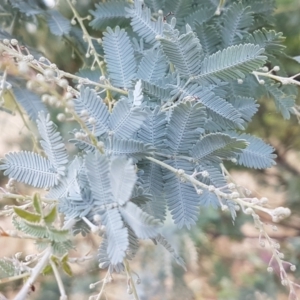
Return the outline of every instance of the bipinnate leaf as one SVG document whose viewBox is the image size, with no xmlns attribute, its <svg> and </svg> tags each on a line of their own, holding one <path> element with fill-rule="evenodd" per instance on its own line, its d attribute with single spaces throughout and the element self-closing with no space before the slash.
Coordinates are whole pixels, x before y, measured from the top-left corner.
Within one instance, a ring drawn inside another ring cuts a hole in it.
<svg viewBox="0 0 300 300">
<path fill-rule="evenodd" d="M 101 155 L 98 151 L 95 154 L 91 153 L 87 154 L 85 158 L 85 164 L 87 172 L 86 171 L 92 194 L 92 196 L 95 202 L 101 205 L 113 202 L 113 197 L 111 189 L 111 185 L 109 175 L 109 163 L 108 159 L 105 155 Z"/>
<path fill-rule="evenodd" d="M 50 115 L 43 112 L 39 112 L 39 117 L 37 121 L 38 129 L 42 139 L 40 142 L 48 158 L 56 172 L 64 177 L 66 168 L 65 166 L 68 162 L 68 155 L 60 133 L 57 131 L 57 127 L 50 119 Z"/>
<path fill-rule="evenodd" d="M 159 38 L 163 50 L 166 55 L 172 64 L 173 63 L 177 70 L 180 75 L 188 77 L 192 77 L 198 75 L 200 72 L 202 59 L 204 54 L 199 40 L 195 33 L 191 29 L 189 25 L 186 25 L 186 33 L 181 35 L 180 36 L 178 30 L 172 30 L 172 28 L 166 24 L 164 32 L 164 36 Z"/>
<path fill-rule="evenodd" d="M 115 106 L 109 120 L 110 133 L 117 137 L 119 137 L 123 139 L 127 138 L 131 138 L 138 130 L 147 117 L 147 113 L 139 107 L 132 107 L 126 99 L 122 100 L 119 100 Z"/>
<path fill-rule="evenodd" d="M 221 133 L 212 133 L 214 134 L 209 134 L 205 136 L 199 141 L 196 144 L 191 150 L 191 154 L 193 158 L 201 162 L 209 161 L 211 162 L 215 162 L 219 163 L 221 160 L 233 158 L 238 154 L 242 153 L 242 150 L 246 148 L 247 144 L 246 140 L 241 140 L 233 138 L 228 135 Z"/>
<path fill-rule="evenodd" d="M 146 203 L 142 205 L 142 209 L 149 214 L 159 220 L 164 221 L 166 216 L 166 201 L 164 191 L 163 169 L 157 164 L 153 162 L 146 161 L 142 161 L 139 166 L 143 171 L 141 178 L 143 183 L 143 187 L 146 193 L 148 193 L 152 196 L 151 201 L 147 201 Z"/>
<path fill-rule="evenodd" d="M 38 154 L 24 151 L 16 153 L 10 153 L 6 154 L 4 159 L 1 160 L 0 170 L 5 170 L 3 175 L 8 175 L 10 179 L 13 178 L 18 181 L 39 188 L 50 188 L 59 183 L 59 174 L 56 173 L 52 165 L 49 160 L 43 157 Z"/>
<path fill-rule="evenodd" d="M 138 1 L 134 1 L 134 6 L 129 8 L 125 8 L 127 13 L 127 17 L 131 19 L 131 25 L 134 31 L 142 38 L 148 43 L 152 44 L 156 42 L 155 38 L 157 35 L 161 35 L 163 28 L 163 20 L 160 16 L 157 21 L 151 21 L 151 12 L 149 8 L 145 6 L 141 0 L 136 0 Z"/>
<path fill-rule="evenodd" d="M 206 118 L 205 110 L 203 106 L 199 103 L 194 104 L 188 101 L 177 106 L 176 106 L 171 116 L 169 124 L 167 127 L 166 138 L 166 144 L 172 154 L 188 153 L 189 151 L 199 138 L 201 133 L 203 133 L 204 129 L 204 125 Z"/>
<path fill-rule="evenodd" d="M 138 132 L 138 138 L 144 142 L 145 143 L 150 144 L 156 147 L 161 147 L 164 142 L 165 137 L 166 133 L 167 121 L 166 115 L 164 112 L 160 112 L 160 110 L 159 106 L 156 106 L 154 110 L 152 112 L 148 112 L 146 121 L 143 123 L 139 131 Z"/>
<path fill-rule="evenodd" d="M 172 246 L 167 240 L 165 237 L 160 234 L 159 233 L 155 239 L 155 241 L 163 246 L 172 256 L 178 265 L 179 265 L 186 271 L 187 271 L 185 263 L 181 256 L 178 255 L 178 254 Z"/>
<path fill-rule="evenodd" d="M 194 186 L 189 182 L 183 182 L 180 177 L 173 172 L 164 169 L 164 192 L 167 204 L 170 211 L 175 224 L 177 225 L 179 229 L 183 228 L 185 225 L 189 230 L 193 224 L 195 225 L 199 215 L 199 210 L 200 198 L 196 191 Z M 172 166 L 177 169 L 181 169 L 190 174 L 194 171 L 194 165 L 190 162 L 177 159 L 164 161 L 168 164 Z"/>
<path fill-rule="evenodd" d="M 107 253 L 108 243 L 107 237 L 105 234 L 102 239 L 102 241 L 98 251 L 99 265 L 100 269 L 104 269 L 108 268 L 108 270 L 111 274 L 114 270 L 117 273 L 123 272 L 125 268 L 123 262 L 113 265 Z"/>
<path fill-rule="evenodd" d="M 165 76 L 167 71 L 168 65 L 166 58 L 161 49 L 157 48 L 153 48 L 146 52 L 145 53 L 138 67 L 137 76 L 138 78 L 142 80 L 150 83 L 154 83 Z"/>
<path fill-rule="evenodd" d="M 0 269 L 1 273 L 0 278 L 5 278 L 7 275 L 7 277 L 14 276 L 16 272 L 17 271 L 15 266 L 13 262 L 7 259 L 2 258 L 1 260 L 0 258 Z"/>
<path fill-rule="evenodd" d="M 230 5 L 226 12 L 223 22 L 224 23 L 222 32 L 223 42 L 224 46 L 227 47 L 239 43 L 241 40 L 242 35 L 242 31 L 252 26 L 253 20 L 253 12 L 251 11 L 251 7 L 247 6 L 242 3 L 234 3 Z"/>
<path fill-rule="evenodd" d="M 102 218 L 102 222 L 106 229 L 107 239 L 108 237 L 107 253 L 110 260 L 113 265 L 116 265 L 123 262 L 126 254 L 125 252 L 129 244 L 128 237 L 128 231 L 123 222 L 120 213 L 117 209 L 108 209 L 103 213 Z"/>
<path fill-rule="evenodd" d="M 160 221 L 149 215 L 141 210 L 138 206 L 131 202 L 127 202 L 124 206 L 120 207 L 120 212 L 125 222 L 129 225 L 136 235 L 137 237 L 142 239 L 153 238 L 158 234 L 158 228 L 162 225 Z"/>
<path fill-rule="evenodd" d="M 275 149 L 271 146 L 265 143 L 263 140 L 248 134 L 243 134 L 235 136 L 240 139 L 245 139 L 248 143 L 247 148 L 243 149 L 242 153 L 238 154 L 237 160 L 239 164 L 249 168 L 261 169 L 270 168 L 277 163 L 273 160 L 276 158 L 276 154 L 274 154 Z"/>
<path fill-rule="evenodd" d="M 12 83 L 13 89 L 13 93 L 17 101 L 24 109 L 28 115 L 30 119 L 35 121 L 38 117 L 38 113 L 41 111 L 47 112 L 47 108 L 45 105 L 41 100 L 40 96 L 39 96 L 31 91 L 28 90 L 23 87 L 18 83 Z"/>
<path fill-rule="evenodd" d="M 99 136 L 103 134 L 108 131 L 108 126 L 109 112 L 107 107 L 104 103 L 100 96 L 98 96 L 94 90 L 87 87 L 85 88 L 81 88 L 80 92 L 80 96 L 74 101 L 76 113 L 83 119 L 86 125 L 90 131 L 94 133 L 95 136 Z M 96 124 L 91 124 L 89 121 L 90 118 L 94 118 Z M 83 116 L 83 112 L 87 113 L 87 116 Z"/>
<path fill-rule="evenodd" d="M 129 200 L 134 186 L 137 179 L 137 175 L 131 160 L 127 160 L 126 158 L 122 157 L 117 157 L 112 160 L 110 168 L 110 178 L 113 196 L 115 201 L 121 205 L 123 205 Z"/>
<path fill-rule="evenodd" d="M 295 95 L 287 94 L 284 93 L 282 89 L 280 89 L 278 84 L 268 83 L 265 86 L 266 90 L 271 97 L 273 98 L 277 111 L 281 113 L 284 119 L 286 119 L 286 120 L 290 118 L 291 111 L 295 104 Z"/>
<path fill-rule="evenodd" d="M 107 66 L 108 71 L 112 84 L 117 87 L 128 88 L 132 87 L 132 82 L 136 77 L 136 62 L 134 56 L 134 52 L 133 47 L 128 35 L 124 30 L 117 26 L 114 30 L 109 27 L 107 28 L 107 32 L 103 32 L 103 47 L 105 55 L 105 59 Z"/>
<path fill-rule="evenodd" d="M 52 228 L 48 228 L 48 236 L 47 236 L 51 241 L 55 242 L 59 242 L 61 243 L 67 240 L 69 234 L 69 230 L 59 229 Z"/>
<path fill-rule="evenodd" d="M 56 10 L 48 10 L 46 17 L 47 17 L 47 22 L 51 33 L 57 36 L 61 36 L 66 35 L 70 32 L 71 28 L 71 24 L 69 20 L 64 17 L 61 13 Z"/>
<path fill-rule="evenodd" d="M 123 1 L 118 1 L 114 2 L 102 2 L 95 4 L 95 10 L 89 10 L 90 14 L 94 17 L 92 21 L 89 24 L 93 29 L 100 30 L 104 29 L 112 24 L 120 25 L 125 23 L 126 18 L 125 20 L 126 14 L 125 7 L 129 7 L 129 3 L 127 3 Z"/>
<path fill-rule="evenodd" d="M 45 226 L 38 224 L 31 223 L 26 221 L 22 219 L 21 219 L 16 223 L 15 221 L 14 224 L 16 228 L 24 233 L 36 238 L 47 238 L 49 237 L 49 233 L 47 228 Z"/>
<path fill-rule="evenodd" d="M 267 59 L 267 57 L 262 55 L 264 53 L 264 49 L 257 45 L 251 44 L 241 44 L 239 45 L 231 46 L 215 53 L 205 58 L 201 66 L 201 74 L 193 78 L 200 83 L 212 83 L 217 82 L 217 79 L 224 81 L 229 81 L 238 79 L 245 78 L 246 74 L 250 73 L 258 69 L 263 66 Z"/>
<path fill-rule="evenodd" d="M 120 156 L 127 157 L 132 159 L 134 163 L 146 157 L 146 156 L 153 155 L 155 148 L 150 144 L 146 144 L 143 142 L 132 139 L 126 138 L 128 139 L 124 139 L 118 138 L 113 136 L 105 141 L 105 152 L 107 156 Z"/>
</svg>

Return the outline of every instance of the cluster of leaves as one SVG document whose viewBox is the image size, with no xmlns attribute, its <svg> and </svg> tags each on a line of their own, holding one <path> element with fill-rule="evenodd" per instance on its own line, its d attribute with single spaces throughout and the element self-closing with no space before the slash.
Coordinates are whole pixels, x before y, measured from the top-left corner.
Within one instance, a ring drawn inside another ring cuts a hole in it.
<svg viewBox="0 0 300 300">
<path fill-rule="evenodd" d="M 152 239 L 168 247 L 169 252 L 175 252 L 159 233 L 159 228 L 165 220 L 167 208 L 178 228 L 193 226 L 199 218 L 199 207 L 210 205 L 217 207 L 221 202 L 229 207 L 232 217 L 235 218 L 235 203 L 228 199 L 219 199 L 212 189 L 200 190 L 179 176 L 183 173 L 190 175 L 206 185 L 216 188 L 223 188 L 222 192 L 230 194 L 225 177 L 219 165 L 227 160 L 247 167 L 259 169 L 268 168 L 274 164 L 273 148 L 257 138 L 243 133 L 258 108 L 257 99 L 267 95 L 271 96 L 284 118 L 289 118 L 294 104 L 293 89 L 284 89 L 270 79 L 261 84 L 252 73 L 266 66 L 280 65 L 280 57 L 283 51 L 281 34 L 271 29 L 271 14 L 274 8 L 274 1 L 226 1 L 226 6 L 220 7 L 218 2 L 211 0 L 145 1 L 135 0 L 133 5 L 123 1 L 113 1 L 97 4 L 95 10 L 91 11 L 93 18 L 89 26 L 103 33 L 102 43 L 96 47 L 104 57 L 106 70 L 85 70 L 84 77 L 93 80 L 99 73 L 113 86 L 128 92 L 127 97 L 113 91 L 112 96 L 116 103 L 111 111 L 94 88 L 82 84 L 74 102 L 73 112 L 84 126 L 79 130 L 74 130 L 74 137 L 70 141 L 78 147 L 78 153 L 73 160 L 69 158 L 60 134 L 47 114 L 47 109 L 42 103 L 32 106 L 31 97 L 19 97 L 14 83 L 13 89 L 16 99 L 33 120 L 37 120 L 37 125 L 41 138 L 41 145 L 48 158 L 32 152 L 9 153 L 5 156 L 0 167 L 8 177 L 38 188 L 50 189 L 46 197 L 57 199 L 59 211 L 64 214 L 66 221 L 74 220 L 104 225 L 103 240 L 99 250 L 100 266 L 118 271 L 124 269 L 123 258 L 132 259 L 137 251 L 139 239 Z M 11 10 L 24 18 L 46 18 L 51 32 L 59 36 L 70 36 L 81 29 L 71 29 L 70 22 L 62 17 L 56 10 L 44 10 L 33 1 L 7 1 L 0 9 Z M 37 237 L 50 238 L 49 229 L 40 236 L 40 231 L 25 232 L 24 227 L 17 225 L 19 230 Z M 151 157 L 180 171 L 176 174 L 147 157 Z M 75 224 L 74 232 L 86 232 Z M 1 32 L 0 38 L 7 38 L 9 33 Z"/>
</svg>

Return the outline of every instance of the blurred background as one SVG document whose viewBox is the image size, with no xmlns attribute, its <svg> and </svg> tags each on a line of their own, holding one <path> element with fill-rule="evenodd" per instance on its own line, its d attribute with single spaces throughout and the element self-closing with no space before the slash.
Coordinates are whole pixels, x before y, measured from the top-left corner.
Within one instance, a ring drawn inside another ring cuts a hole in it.
<svg viewBox="0 0 300 300">
<path fill-rule="evenodd" d="M 169 221 L 164 234 L 186 262 L 187 272 L 173 262 L 168 252 L 151 242 L 145 242 L 141 247 L 135 260 L 131 264 L 131 268 L 142 278 L 138 290 L 141 300 L 172 299 L 177 300 L 206 300 L 255 299 L 260 300 L 288 298 L 288 290 L 281 286 L 275 264 L 273 273 L 266 272 L 272 253 L 266 248 L 259 247 L 258 233 L 255 229 L 251 218 L 239 213 L 236 222 L 232 224 L 231 218 L 226 214 L 216 210 L 202 208 L 198 224 L 190 231 L 178 231 Z M 292 210 L 292 216 L 279 224 L 277 232 L 272 230 L 272 224 L 266 215 L 260 215 L 267 225 L 270 236 L 279 242 L 287 260 L 297 266 L 296 272 L 289 274 L 300 284 L 300 126 L 295 116 L 286 122 L 276 111 L 273 102 L 267 99 L 261 99 L 259 111 L 247 131 L 262 138 L 274 147 L 278 156 L 276 166 L 267 170 L 260 171 L 228 166 L 234 182 L 252 191 L 253 197 L 268 197 L 270 207 L 287 206 Z M 47 32 L 45 24 L 37 28 L 31 23 L 26 27 L 15 27 L 15 33 L 23 37 L 25 43 L 44 52 L 46 57 L 57 64 L 59 68 L 71 72 L 77 72 L 81 64 L 80 58 L 75 52 L 72 58 L 72 40 L 61 40 Z M 300 72 L 300 65 L 288 57 L 300 56 L 300 0 L 276 0 L 275 25 L 277 31 L 281 31 L 286 38 L 285 43 L 287 56 L 283 64 L 288 74 L 293 75 Z M 88 289 L 90 284 L 99 280 L 106 276 L 104 271 L 99 272 L 96 259 L 79 265 L 71 264 L 75 276 L 62 275 L 70 299 L 86 299 L 96 291 Z M 29 131 L 25 128 L 21 119 L 17 116 L 12 117 L 0 111 L 0 128 L 1 134 L 0 157 L 10 151 L 32 148 Z M 37 252 L 33 243 L 10 238 L 0 237 L 0 257 L 11 257 L 21 250 L 24 256 Z M 59 299 L 59 292 L 53 276 L 43 276 L 27 298 L 36 300 L 49 299 Z M 115 275 L 113 282 L 107 286 L 105 299 L 134 299 L 126 293 L 126 275 Z M 76 240 L 76 249 L 69 256 L 79 257 L 88 253 L 94 253 L 99 242 L 96 237 L 90 236 L 83 242 L 82 237 Z M 0 291 L 10 300 L 23 282 L 17 281 L 10 284 L 0 286 Z M 81 16 L 87 15 L 97 1 L 78 1 Z M 72 126 L 56 122 L 67 139 Z M 0 228 L 13 229 L 8 218 L 0 217 Z M 60 11 L 71 19 L 70 12 L 63 3 Z M 32 193 L 27 187 L 19 185 L 19 192 L 25 194 Z M 8 181 L 0 174 L 1 187 Z M 1 201 L 0 206 L 14 203 Z M 298 294 L 300 298 L 300 288 Z"/>
</svg>

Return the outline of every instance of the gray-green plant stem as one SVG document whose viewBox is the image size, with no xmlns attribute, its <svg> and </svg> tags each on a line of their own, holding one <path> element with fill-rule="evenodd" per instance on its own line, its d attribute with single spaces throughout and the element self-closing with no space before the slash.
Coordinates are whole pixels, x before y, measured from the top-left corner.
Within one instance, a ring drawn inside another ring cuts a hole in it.
<svg viewBox="0 0 300 300">
<path fill-rule="evenodd" d="M 102 63 L 99 59 L 98 55 L 94 46 L 91 38 L 83 22 L 83 20 L 81 16 L 78 13 L 72 4 L 70 0 L 67 0 L 67 2 L 72 11 L 80 26 L 83 32 L 83 35 L 87 41 L 88 45 L 88 52 L 90 47 L 94 56 L 95 60 L 97 63 L 103 74 L 104 69 L 103 71 Z"/>
<path fill-rule="evenodd" d="M 267 77 L 272 79 L 283 84 L 284 85 L 296 85 L 300 86 L 300 82 L 294 79 L 295 78 L 298 76 L 300 76 L 300 73 L 297 74 L 293 76 L 289 77 L 283 77 L 272 74 L 269 72 L 263 72 L 253 71 L 252 74 L 258 79 L 259 76 L 263 77 Z"/>
<path fill-rule="evenodd" d="M 14 300 L 22 300 L 26 299 L 28 292 L 30 288 L 34 283 L 46 265 L 47 265 L 50 258 L 52 254 L 52 249 L 49 247 L 45 252 L 41 259 L 40 260 L 34 268 L 33 268 L 31 273 L 30 276 L 21 289 L 18 293 Z"/>
<path fill-rule="evenodd" d="M 232 193 L 231 194 L 225 193 L 216 188 L 211 192 L 215 193 L 218 197 L 225 199 L 229 199 L 235 202 L 241 206 L 243 207 L 247 207 L 261 211 L 271 215 L 272 210 L 269 209 L 255 203 L 253 203 L 246 201 Z M 152 157 L 145 157 L 149 160 L 176 174 L 187 181 L 191 182 L 194 186 L 198 186 L 203 189 L 210 190 L 210 186 L 207 185 L 199 181 L 194 177 L 191 175 L 186 174 L 183 170 L 180 170 L 173 167 L 163 162 Z"/>
<path fill-rule="evenodd" d="M 275 259 L 279 267 L 281 280 L 286 280 L 289 286 L 290 292 L 294 294 L 295 294 L 295 288 L 294 290 L 295 283 L 291 281 L 287 274 L 285 269 L 283 260 L 279 257 L 280 253 L 279 249 L 274 245 L 278 244 L 272 240 L 272 239 L 267 232 L 265 228 L 265 224 L 262 222 L 257 214 L 252 214 L 255 225 L 258 227 L 259 231 L 259 240 L 261 240 L 261 236 L 263 236 L 268 243 L 272 253 L 272 257 L 269 262 L 269 266 L 271 266 L 273 259 Z M 229 176 L 231 181 L 235 184 L 236 184 L 228 171 L 222 163 L 221 165 L 222 171 L 228 176 Z M 243 196 L 245 196 L 242 190 L 240 188 L 239 193 Z"/>
<path fill-rule="evenodd" d="M 90 55 L 90 52 L 94 57 L 94 61 L 92 65 L 93 68 L 95 62 L 97 63 L 99 68 L 100 68 L 102 74 L 105 74 L 103 66 L 103 62 L 99 60 L 99 56 L 94 46 L 92 39 L 89 34 L 83 22 L 83 18 L 80 17 L 80 16 L 72 4 L 70 0 L 67 0 L 68 3 L 75 17 L 79 23 L 80 26 L 83 32 L 83 36 L 85 41 L 87 41 L 88 45 L 87 54 Z M 109 109 L 111 112 L 111 99 L 109 91 L 110 90 L 106 90 L 106 97 L 109 104 Z M 88 50 L 91 49 L 91 51 Z"/>
<path fill-rule="evenodd" d="M 128 262 L 125 258 L 123 261 L 127 275 L 129 279 L 133 294 L 135 300 L 139 300 L 139 297 L 137 293 L 134 281 L 132 277 L 132 275 L 130 267 Z"/>
<path fill-rule="evenodd" d="M 54 263 L 51 258 L 50 261 L 49 261 L 53 271 L 55 277 L 57 282 L 61 297 L 60 299 L 65 299 L 63 300 L 67 299 L 67 297 L 63 283 L 60 275 L 55 263 Z"/>
<path fill-rule="evenodd" d="M 19 275 L 13 276 L 6 278 L 0 279 L 0 284 L 5 284 L 9 282 L 15 281 L 20 279 L 25 278 L 30 276 L 30 273 L 26 272 L 27 273 L 23 273 Z"/>
<path fill-rule="evenodd" d="M 104 84 L 99 83 L 70 73 L 61 70 L 57 70 L 58 74 L 59 72 L 60 77 L 65 77 L 79 81 L 81 81 L 85 84 L 88 84 L 93 85 L 102 89 L 109 90 L 119 93 L 123 95 L 128 95 L 128 92 L 110 85 Z M 20 61 L 23 61 L 25 56 L 24 54 L 20 53 L 15 49 L 11 47 L 7 46 L 2 43 L 0 43 L 0 53 L 4 52 L 11 56 L 16 58 Z M 43 74 L 45 69 L 50 67 L 49 65 L 43 64 L 35 59 L 33 61 L 29 61 L 27 62 L 29 66 Z M 60 78 L 55 79 L 58 81 Z"/>
<path fill-rule="evenodd" d="M 88 298 L 91 299 L 100 300 L 103 293 L 105 289 L 105 287 L 108 281 L 108 279 L 110 275 L 109 271 L 107 271 L 106 275 L 102 282 L 102 286 L 100 291 L 96 297 L 97 298 L 93 297 Z"/>
<path fill-rule="evenodd" d="M 7 193 L 0 193 L 0 199 L 3 198 L 19 200 L 25 201 L 28 200 L 33 200 L 33 196 L 25 196 L 17 194 Z M 53 202 L 58 202 L 57 199 L 43 198 L 41 198 L 41 201 L 46 202 L 52 203 Z"/>
</svg>

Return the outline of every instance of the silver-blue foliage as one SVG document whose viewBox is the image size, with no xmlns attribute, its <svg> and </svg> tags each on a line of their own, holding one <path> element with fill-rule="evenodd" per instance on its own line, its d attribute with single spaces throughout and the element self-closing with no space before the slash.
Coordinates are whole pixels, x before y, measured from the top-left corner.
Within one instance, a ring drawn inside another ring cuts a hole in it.
<svg viewBox="0 0 300 300">
<path fill-rule="evenodd" d="M 273 98 L 277 109 L 287 120 L 293 112 L 294 96 L 270 79 L 261 86 L 253 74 L 267 64 L 279 63 L 283 50 L 281 33 L 262 27 L 271 25 L 274 0 L 227 1 L 224 7 L 218 12 L 218 0 L 150 0 L 129 2 L 113 0 L 96 4 L 90 26 L 95 30 L 103 31 L 102 43 L 94 44 L 99 58 L 103 55 L 105 64 L 102 70 L 82 69 L 76 74 L 97 83 L 101 75 L 101 82 L 123 90 L 122 96 L 117 89 L 106 95 L 116 100 L 108 107 L 104 94 L 83 81 L 74 101 L 74 113 L 82 126 L 71 133 L 75 136 L 70 140 L 79 151 L 71 161 L 67 154 L 61 135 L 47 113 L 47 108 L 32 92 L 27 91 L 22 94 L 19 85 L 13 85 L 13 91 L 17 100 L 32 120 L 36 120 L 41 139 L 41 145 L 47 158 L 32 152 L 8 153 L 1 161 L 0 169 L 9 177 L 38 188 L 50 188 L 46 198 L 59 200 L 58 208 L 67 221 L 74 219 L 78 223 L 73 226 L 73 232 L 85 234 L 89 231 L 82 225 L 83 221 L 104 226 L 105 230 L 99 252 L 100 267 L 119 272 L 124 270 L 123 259 L 133 259 L 137 251 L 139 239 L 152 239 L 166 248 L 180 265 L 185 264 L 159 230 L 169 209 L 176 226 L 189 228 L 198 221 L 200 207 L 210 205 L 220 207 L 220 200 L 212 190 L 201 190 L 177 174 L 148 159 L 152 157 L 189 175 L 206 185 L 221 188 L 224 193 L 230 193 L 220 164 L 228 160 L 246 167 L 260 169 L 271 167 L 275 162 L 274 149 L 259 139 L 243 132 L 257 111 L 259 99 L 266 95 Z M 77 43 L 78 51 L 87 52 L 81 29 L 70 27 L 70 22 L 56 11 L 44 11 L 32 1 L 10 1 L 12 8 L 17 10 L 22 16 L 33 17 L 40 15 L 46 20 L 53 35 L 70 38 Z M 39 237 L 44 237 L 45 232 L 32 227 L 25 230 Z M 233 202 L 224 198 L 224 203 L 229 207 L 232 217 L 236 215 Z M 90 65 L 88 58 L 84 66 Z M 1 32 L 1 38 L 8 35 Z"/>
</svg>

